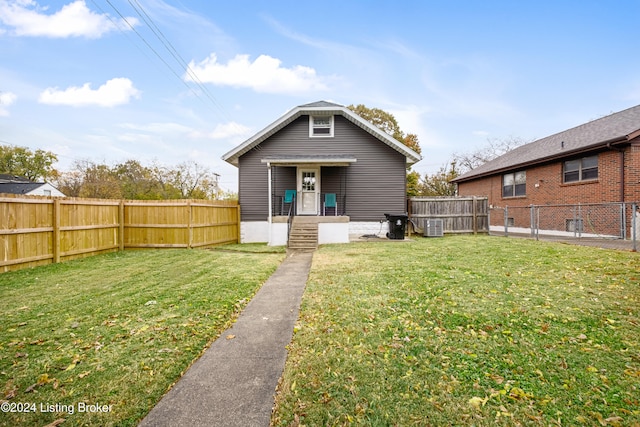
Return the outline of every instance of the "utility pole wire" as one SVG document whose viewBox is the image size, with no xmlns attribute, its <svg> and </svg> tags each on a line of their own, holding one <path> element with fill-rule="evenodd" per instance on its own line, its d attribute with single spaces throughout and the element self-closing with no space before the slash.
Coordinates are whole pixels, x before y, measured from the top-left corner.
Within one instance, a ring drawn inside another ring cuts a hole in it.
<svg viewBox="0 0 640 427">
<path fill-rule="evenodd" d="M 221 105 L 217 101 L 213 95 L 200 79 L 195 72 L 175 48 L 145 10 L 138 0 L 128 0 L 129 3 L 134 9 L 140 18 L 144 21 L 154 34 L 176 61 L 180 65 L 185 69 L 188 75 L 211 101 L 217 107 L 218 107 L 227 120 L 230 121 Z"/>
<path fill-rule="evenodd" d="M 143 42 L 155 55 L 169 70 L 188 90 L 203 102 L 206 106 L 207 104 L 201 96 L 183 79 L 159 53 L 145 38 L 142 34 L 135 29 L 135 28 L 129 21 L 120 11 L 110 0 L 105 0 L 111 7 L 121 18 L 127 25 Z M 102 10 L 95 2 L 95 0 L 92 0 L 92 3 L 102 11 Z M 121 26 L 115 23 L 119 28 Z M 219 108 L 215 103 L 214 105 Z M 112 19 L 109 17 L 110 21 Z"/>
</svg>

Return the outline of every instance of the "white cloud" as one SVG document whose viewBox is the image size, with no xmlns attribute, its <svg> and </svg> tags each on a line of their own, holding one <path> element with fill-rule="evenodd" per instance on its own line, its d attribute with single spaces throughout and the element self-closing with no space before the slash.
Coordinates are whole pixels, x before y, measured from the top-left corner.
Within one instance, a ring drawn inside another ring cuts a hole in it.
<svg viewBox="0 0 640 427">
<path fill-rule="evenodd" d="M 181 124 L 170 122 L 142 124 L 124 123 L 119 125 L 121 128 L 154 134 L 167 135 L 171 134 L 176 135 L 184 135 L 194 139 L 212 139 L 216 140 L 240 137 L 248 137 L 251 131 L 248 127 L 235 122 L 230 122 L 216 125 L 212 131 L 204 131 L 195 129 Z"/>
<path fill-rule="evenodd" d="M 266 55 L 261 55 L 251 63 L 248 55 L 238 55 L 224 64 L 218 62 L 216 54 L 211 54 L 208 58 L 197 64 L 193 61 L 188 65 L 203 83 L 210 83 L 238 87 L 246 87 L 262 93 L 297 93 L 315 91 L 322 91 L 328 88 L 313 68 L 298 65 L 291 68 L 281 67 L 282 63 L 279 59 Z M 188 73 L 184 78 L 189 81 L 194 81 Z"/>
<path fill-rule="evenodd" d="M 84 0 L 77 0 L 63 6 L 60 10 L 50 14 L 46 14 L 48 7 L 41 7 L 35 0 L 0 0 L 0 23 L 12 29 L 11 33 L 18 36 L 38 36 L 58 38 L 77 37 L 98 38 L 111 31 L 130 28 L 121 20 L 115 21 L 105 14 L 97 14 L 89 9 Z M 126 17 L 127 22 L 133 26 L 138 24 L 138 19 L 131 17 Z"/>
<path fill-rule="evenodd" d="M 130 80 L 126 78 L 115 78 L 108 81 L 97 89 L 91 89 L 90 83 L 86 83 L 81 87 L 70 87 L 65 90 L 59 90 L 56 88 L 48 88 L 40 94 L 39 102 L 44 104 L 57 105 L 80 106 L 95 105 L 105 107 L 111 107 L 128 103 L 132 97 L 137 98 L 140 96 L 140 91 L 135 88 Z"/>
<path fill-rule="evenodd" d="M 5 117 L 9 115 L 9 111 L 4 107 L 7 107 L 11 105 L 16 101 L 17 97 L 14 93 L 8 92 L 0 92 L 0 117 L 5 116 Z"/>
<path fill-rule="evenodd" d="M 217 140 L 222 139 L 226 139 L 238 137 L 247 137 L 251 130 L 247 127 L 239 124 L 235 122 L 231 122 L 223 124 L 218 124 L 212 131 L 203 135 L 208 138 Z"/>
</svg>

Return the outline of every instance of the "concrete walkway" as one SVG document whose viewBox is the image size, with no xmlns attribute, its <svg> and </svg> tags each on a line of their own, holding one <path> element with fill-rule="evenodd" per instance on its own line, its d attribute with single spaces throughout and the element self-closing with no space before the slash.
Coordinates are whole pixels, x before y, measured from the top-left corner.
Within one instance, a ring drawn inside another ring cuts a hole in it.
<svg viewBox="0 0 640 427">
<path fill-rule="evenodd" d="M 258 426 L 265 427 L 269 425 L 276 387 L 283 370 L 287 355 L 286 346 L 290 343 L 311 264 L 312 252 L 291 252 L 288 256 L 252 299 L 231 328 L 223 333 L 205 352 L 141 422 L 139 427 L 158 426 Z"/>
</svg>

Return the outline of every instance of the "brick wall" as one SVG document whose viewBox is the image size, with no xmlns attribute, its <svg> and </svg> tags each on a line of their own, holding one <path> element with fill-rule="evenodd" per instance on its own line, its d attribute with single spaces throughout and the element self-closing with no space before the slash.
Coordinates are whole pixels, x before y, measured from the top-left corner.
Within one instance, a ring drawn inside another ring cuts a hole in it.
<svg viewBox="0 0 640 427">
<path fill-rule="evenodd" d="M 625 191 L 624 200 L 621 200 L 621 176 L 620 171 L 621 153 L 613 150 L 599 152 L 599 160 L 598 180 L 566 184 L 562 184 L 562 162 L 554 163 L 532 167 L 526 169 L 526 196 L 502 198 L 502 174 L 459 184 L 457 193 L 461 196 L 487 196 L 491 206 L 527 206 L 532 205 L 622 202 L 640 202 L 640 139 L 634 144 L 625 148 Z"/>
</svg>

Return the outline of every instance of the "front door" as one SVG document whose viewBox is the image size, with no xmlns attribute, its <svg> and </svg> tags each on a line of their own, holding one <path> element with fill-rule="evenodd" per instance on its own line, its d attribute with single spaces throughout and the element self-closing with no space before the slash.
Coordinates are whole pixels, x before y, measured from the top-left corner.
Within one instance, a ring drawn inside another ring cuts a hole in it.
<svg viewBox="0 0 640 427">
<path fill-rule="evenodd" d="M 298 179 L 297 188 L 299 196 L 298 199 L 298 213 L 302 215 L 318 215 L 319 193 L 319 169 L 298 168 Z"/>
</svg>

